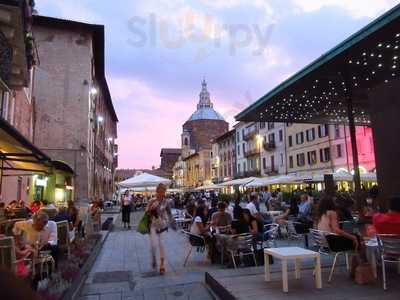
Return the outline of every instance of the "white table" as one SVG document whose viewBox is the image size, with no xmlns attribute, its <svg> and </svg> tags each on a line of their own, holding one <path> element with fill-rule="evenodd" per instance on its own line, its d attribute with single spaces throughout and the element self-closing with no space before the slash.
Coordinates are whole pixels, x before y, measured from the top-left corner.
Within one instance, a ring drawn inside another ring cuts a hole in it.
<svg viewBox="0 0 400 300">
<path fill-rule="evenodd" d="M 282 273 L 283 291 L 288 293 L 288 260 L 295 260 L 295 278 L 300 280 L 300 267 L 301 259 L 311 258 L 315 259 L 315 280 L 316 288 L 321 289 L 322 287 L 321 270 L 320 253 L 298 247 L 283 247 L 281 248 L 270 248 L 264 249 L 264 257 L 265 277 L 265 281 L 267 282 L 271 281 L 270 267 L 269 262 L 269 257 L 267 256 L 272 256 L 277 259 L 281 259 L 282 269 Z"/>
</svg>

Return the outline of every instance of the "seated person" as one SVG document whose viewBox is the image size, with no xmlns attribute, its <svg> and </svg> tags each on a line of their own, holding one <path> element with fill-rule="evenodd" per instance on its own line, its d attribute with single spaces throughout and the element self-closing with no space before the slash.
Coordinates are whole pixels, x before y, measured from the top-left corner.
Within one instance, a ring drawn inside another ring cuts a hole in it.
<svg viewBox="0 0 400 300">
<path fill-rule="evenodd" d="M 250 202 L 246 205 L 246 209 L 248 209 L 253 217 L 258 221 L 260 222 L 264 222 L 264 218 L 263 217 L 257 208 L 256 204 L 257 202 L 257 196 L 253 194 L 253 195 L 250 196 Z"/>
<path fill-rule="evenodd" d="M 33 201 L 31 204 L 30 209 L 33 214 L 37 213 L 40 209 L 41 208 L 41 204 L 40 201 Z"/>
<path fill-rule="evenodd" d="M 208 235 L 208 230 L 205 224 L 204 219 L 206 218 L 205 211 L 205 206 L 198 206 L 195 213 L 195 217 L 193 218 L 193 222 L 190 229 L 190 232 L 197 235 L 206 236 Z"/>
<path fill-rule="evenodd" d="M 298 206 L 297 199 L 296 197 L 292 197 L 290 201 L 290 207 L 286 209 L 284 213 L 281 215 L 280 215 L 275 218 L 275 223 L 282 225 L 285 224 L 289 217 L 297 217 L 299 210 Z"/>
<path fill-rule="evenodd" d="M 212 215 L 216 212 L 218 211 L 217 205 L 218 203 L 217 199 L 213 198 L 211 201 L 211 207 L 208 212 L 209 221 L 211 221 Z"/>
<path fill-rule="evenodd" d="M 225 211 L 226 207 L 224 202 L 219 202 L 217 207 L 218 209 L 218 211 L 214 213 L 211 219 L 211 225 L 215 227 L 221 227 L 231 225 L 232 221 L 232 216 L 228 213 Z"/>
<path fill-rule="evenodd" d="M 44 211 L 40 211 L 33 215 L 32 219 L 16 222 L 14 225 L 13 232 L 17 237 L 24 234 L 27 244 L 35 248 L 37 247 L 39 251 L 51 250 L 51 255 L 55 261 L 57 267 L 58 255 L 58 250 L 57 243 L 58 245 L 57 226 L 54 221 L 50 221 L 48 216 Z"/>
<path fill-rule="evenodd" d="M 243 210 L 241 206 L 235 206 L 234 211 L 234 220 L 232 221 L 231 228 L 232 234 L 238 234 L 249 233 L 249 227 L 248 223 L 244 217 L 244 215 Z"/>
<path fill-rule="evenodd" d="M 373 216 L 373 223 L 378 234 L 396 234 L 400 235 L 400 196 L 394 196 L 389 199 L 390 203 L 389 204 L 389 212 L 385 213 L 378 213 Z"/>
<path fill-rule="evenodd" d="M 300 202 L 298 206 L 298 218 L 301 219 L 311 219 L 312 204 L 310 202 L 307 194 L 302 194 L 300 197 Z"/>
<path fill-rule="evenodd" d="M 66 207 L 60 207 L 58 212 L 56 216 L 53 219 L 54 223 L 55 222 L 67 221 L 69 225 L 69 230 L 73 230 L 73 225 L 71 216 L 68 213 L 68 211 Z"/>
<path fill-rule="evenodd" d="M 268 202 L 268 207 L 269 211 L 278 211 L 282 210 L 282 203 L 279 197 L 277 192 L 273 192 Z"/>
<path fill-rule="evenodd" d="M 338 252 L 345 251 L 354 250 L 358 249 L 358 240 L 356 236 L 345 232 L 346 231 L 341 230 L 338 223 L 338 219 L 334 202 L 332 198 L 328 196 L 325 196 L 320 200 L 318 208 L 317 225 L 317 229 L 326 232 L 333 233 L 326 235 L 327 241 L 332 251 Z"/>
<path fill-rule="evenodd" d="M 56 206 L 52 203 L 50 203 L 46 200 L 45 199 L 41 201 L 41 206 L 40 211 L 44 211 L 49 217 L 51 219 L 53 219 L 57 214 L 57 210 Z"/>
<path fill-rule="evenodd" d="M 255 218 L 254 217 L 248 209 L 243 209 L 243 214 L 245 222 L 246 222 L 249 229 L 249 231 L 248 232 L 252 234 L 256 239 L 257 240 L 262 240 L 263 238 L 263 224 L 260 222 Z"/>
</svg>

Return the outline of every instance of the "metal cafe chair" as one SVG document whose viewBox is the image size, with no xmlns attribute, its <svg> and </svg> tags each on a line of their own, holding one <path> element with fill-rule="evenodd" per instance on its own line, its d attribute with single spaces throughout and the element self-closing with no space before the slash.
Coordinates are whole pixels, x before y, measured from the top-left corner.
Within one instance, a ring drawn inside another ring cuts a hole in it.
<svg viewBox="0 0 400 300">
<path fill-rule="evenodd" d="M 196 248 L 198 252 L 204 252 L 206 248 L 206 242 L 204 238 L 205 237 L 191 233 L 188 231 L 182 230 L 182 233 L 187 236 L 190 246 L 189 250 L 185 258 L 183 266 L 185 267 L 189 259 L 192 252 L 193 248 Z"/>
<path fill-rule="evenodd" d="M 383 289 L 386 290 L 387 288 L 386 267 L 386 263 L 397 263 L 398 271 L 400 274 L 400 235 L 386 234 L 377 234 L 379 252 L 381 259 L 382 267 Z"/>
<path fill-rule="evenodd" d="M 244 234 L 233 237 L 231 241 L 227 246 L 227 250 L 231 255 L 233 263 L 235 270 L 237 267 L 235 257 L 252 256 L 254 261 L 254 265 L 257 266 L 257 262 L 255 254 L 255 248 L 254 239 L 253 235 L 249 234 Z"/>
<path fill-rule="evenodd" d="M 217 233 L 220 234 L 230 234 L 231 230 L 231 225 L 226 225 L 228 226 L 218 226 L 215 228 Z"/>
<path fill-rule="evenodd" d="M 34 265 L 31 258 L 22 258 L 17 260 L 16 258 L 16 254 L 15 241 L 13 237 L 5 237 L 0 239 L 0 267 L 9 270 L 15 274 L 17 273 L 17 264 L 22 261 L 28 263 L 29 266 L 33 276 L 34 272 Z"/>
<path fill-rule="evenodd" d="M 264 248 L 264 244 L 266 244 L 269 246 L 271 245 L 276 248 L 277 246 L 276 238 L 277 239 L 278 238 L 279 230 L 279 224 L 274 223 L 272 224 L 268 224 L 264 225 L 263 235 L 263 239 L 261 243 L 262 248 Z"/>
<path fill-rule="evenodd" d="M 331 249 L 326 239 L 326 235 L 336 235 L 333 233 L 327 232 L 314 229 L 310 229 L 310 232 L 314 240 L 315 244 L 318 248 L 319 253 L 325 255 L 333 256 L 334 257 L 329 276 L 328 281 L 328 282 L 332 282 L 331 281 L 337 261 L 338 256 L 340 255 L 344 255 L 346 260 L 346 266 L 347 270 L 350 270 L 349 263 L 349 255 L 355 255 L 354 251 L 346 251 L 336 252 Z"/>
</svg>

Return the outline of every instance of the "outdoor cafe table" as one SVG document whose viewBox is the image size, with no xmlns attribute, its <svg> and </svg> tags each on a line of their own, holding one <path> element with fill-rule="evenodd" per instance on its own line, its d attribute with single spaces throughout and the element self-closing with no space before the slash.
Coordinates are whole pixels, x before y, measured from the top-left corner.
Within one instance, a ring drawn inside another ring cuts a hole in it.
<svg viewBox="0 0 400 300">
<path fill-rule="evenodd" d="M 283 247 L 281 248 L 268 248 L 264 249 L 264 257 L 265 279 L 266 282 L 270 282 L 271 278 L 269 260 L 268 255 L 281 260 L 282 269 L 282 273 L 283 291 L 288 293 L 288 269 L 287 265 L 289 260 L 295 260 L 295 278 L 300 280 L 300 267 L 301 259 L 311 258 L 315 259 L 315 280 L 316 288 L 321 289 L 322 287 L 321 270 L 320 253 L 298 247 Z"/>
<path fill-rule="evenodd" d="M 268 211 L 265 213 L 271 216 L 271 217 L 275 217 L 283 214 L 283 211 Z"/>
</svg>

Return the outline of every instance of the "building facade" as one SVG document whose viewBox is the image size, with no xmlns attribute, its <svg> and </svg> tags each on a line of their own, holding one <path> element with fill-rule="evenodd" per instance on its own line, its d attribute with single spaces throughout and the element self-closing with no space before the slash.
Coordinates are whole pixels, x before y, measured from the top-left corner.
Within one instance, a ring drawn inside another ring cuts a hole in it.
<svg viewBox="0 0 400 300">
<path fill-rule="evenodd" d="M 160 155 L 161 159 L 160 169 L 166 172 L 167 177 L 171 179 L 172 179 L 173 175 L 173 169 L 175 164 L 178 160 L 181 155 L 182 150 L 179 147 L 178 149 L 174 148 L 162 148 L 161 151 Z"/>
<path fill-rule="evenodd" d="M 33 136 L 33 115 L 32 82 L 33 66 L 36 62 L 34 52 L 31 28 L 31 22 L 33 6 L 33 1 L 22 0 L 20 1 L 0 1 L 0 8 L 0 117 L 1 125 L 0 140 L 0 156 L 1 162 L 0 173 L 0 201 L 9 202 L 13 200 L 21 200 L 28 201 L 29 197 L 29 188 L 32 177 L 22 170 L 23 168 L 18 162 L 18 157 L 8 157 L 6 152 L 16 152 L 9 146 L 14 143 L 11 139 L 15 138 L 7 132 L 6 128 L 16 132 L 21 139 L 31 143 Z"/>
<path fill-rule="evenodd" d="M 288 173 L 293 173 L 299 176 L 310 176 L 317 172 L 327 171 L 331 173 L 333 170 L 333 163 L 331 157 L 331 147 L 329 133 L 329 125 L 297 124 L 287 123 L 286 125 L 287 161 L 287 165 Z"/>
<path fill-rule="evenodd" d="M 212 150 L 213 158 L 211 162 L 212 163 L 212 167 L 215 171 L 213 181 L 215 184 L 215 181 L 220 182 L 231 180 L 236 177 L 236 130 L 234 129 L 216 138 L 214 141 Z M 214 158 L 214 152 L 216 156 Z"/>
<path fill-rule="evenodd" d="M 286 162 L 286 128 L 284 123 L 262 122 L 259 124 L 260 128 L 259 133 L 262 138 L 263 147 L 261 153 L 261 176 L 269 176 L 287 173 Z"/>
<path fill-rule="evenodd" d="M 184 183 L 184 187 L 190 189 L 209 184 L 211 183 L 211 149 L 203 149 L 189 156 L 184 159 L 185 164 Z"/>
<path fill-rule="evenodd" d="M 36 68 L 34 97 L 36 106 L 34 123 L 35 129 L 34 142 L 41 149 L 50 156 L 67 164 L 73 169 L 75 176 L 75 200 L 86 202 L 95 199 L 111 200 L 114 188 L 115 158 L 115 140 L 117 136 L 117 118 L 105 77 L 104 62 L 104 27 L 100 25 L 94 25 L 40 16 L 35 16 L 33 30 L 37 45 L 38 55 L 41 62 Z"/>
<path fill-rule="evenodd" d="M 263 146 L 263 139 L 260 133 L 260 123 L 239 123 L 235 126 L 236 136 L 236 153 L 237 177 L 261 176 L 261 154 Z"/>
</svg>

